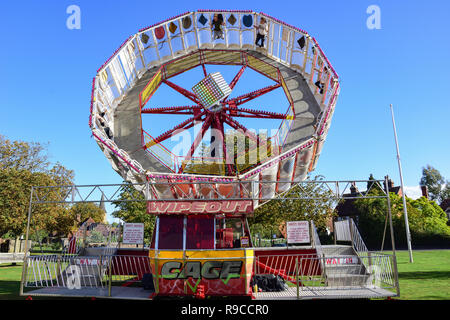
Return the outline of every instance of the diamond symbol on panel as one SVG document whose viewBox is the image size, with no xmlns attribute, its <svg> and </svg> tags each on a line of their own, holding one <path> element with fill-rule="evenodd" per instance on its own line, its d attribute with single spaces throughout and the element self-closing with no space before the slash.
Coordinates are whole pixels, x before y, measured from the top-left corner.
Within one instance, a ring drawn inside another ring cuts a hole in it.
<svg viewBox="0 0 450 320">
<path fill-rule="evenodd" d="M 172 22 L 169 24 L 169 30 L 172 34 L 173 33 L 177 30 L 177 25 Z"/>
<path fill-rule="evenodd" d="M 202 14 L 199 19 L 198 21 L 203 25 L 205 25 L 208 20 L 207 20 L 203 14 Z"/>
<path fill-rule="evenodd" d="M 234 25 L 236 22 L 237 21 L 233 14 L 232 13 L 228 19 L 228 22 L 232 25 Z"/>
<path fill-rule="evenodd" d="M 191 88 L 199 99 L 201 103 L 206 109 L 210 110 L 218 102 L 231 94 L 231 89 L 228 84 L 224 79 L 220 72 L 209 74 L 209 75 Z"/>
</svg>

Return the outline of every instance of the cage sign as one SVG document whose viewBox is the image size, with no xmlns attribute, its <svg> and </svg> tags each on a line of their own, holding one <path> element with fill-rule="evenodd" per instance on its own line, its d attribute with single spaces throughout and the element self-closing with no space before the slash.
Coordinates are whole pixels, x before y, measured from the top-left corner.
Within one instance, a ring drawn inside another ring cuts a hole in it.
<svg viewBox="0 0 450 320">
<path fill-rule="evenodd" d="M 287 231 L 287 242 L 290 243 L 310 243 L 310 240 L 309 225 L 308 221 L 289 221 L 286 223 Z"/>
<path fill-rule="evenodd" d="M 124 224 L 123 233 L 123 241 L 121 241 L 125 244 L 143 244 L 144 240 L 144 224 L 142 223 L 126 223 Z"/>
</svg>

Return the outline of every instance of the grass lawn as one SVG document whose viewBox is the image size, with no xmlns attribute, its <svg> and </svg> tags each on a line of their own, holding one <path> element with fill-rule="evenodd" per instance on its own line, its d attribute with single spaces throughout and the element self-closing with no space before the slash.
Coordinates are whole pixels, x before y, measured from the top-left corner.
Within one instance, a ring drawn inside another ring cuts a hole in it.
<svg viewBox="0 0 450 320">
<path fill-rule="evenodd" d="M 22 274 L 22 264 L 18 264 L 15 266 L 3 264 L 0 267 L 0 300 L 11 299 L 24 299 L 25 297 L 19 296 L 20 283 Z"/>
<path fill-rule="evenodd" d="M 399 275 L 400 291 L 400 300 L 450 300 L 450 250 L 435 250 L 431 251 L 413 251 L 414 264 L 409 263 L 409 255 L 407 251 L 397 251 L 397 262 Z M 0 265 L 0 300 L 11 299 L 26 299 L 18 295 L 22 270 L 22 266 L 19 263 L 17 266 L 5 265 Z M 38 297 L 33 297 L 33 299 L 43 299 Z"/>
<path fill-rule="evenodd" d="M 397 261 L 399 277 L 400 291 L 400 299 L 405 300 L 450 300 L 450 250 L 435 250 L 431 251 L 413 251 L 413 263 L 409 263 L 409 255 L 408 251 L 397 251 Z"/>
</svg>

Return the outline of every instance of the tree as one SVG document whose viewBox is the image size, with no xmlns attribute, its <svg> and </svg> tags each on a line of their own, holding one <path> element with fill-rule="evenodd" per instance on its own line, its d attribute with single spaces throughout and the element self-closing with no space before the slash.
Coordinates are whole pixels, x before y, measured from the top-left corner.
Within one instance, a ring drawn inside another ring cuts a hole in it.
<svg viewBox="0 0 450 320">
<path fill-rule="evenodd" d="M 47 146 L 36 142 L 10 141 L 0 134 L 0 169 L 4 169 L 27 170 L 33 172 L 46 172 L 49 165 L 48 156 L 46 153 Z"/>
<path fill-rule="evenodd" d="M 370 174 L 367 184 L 367 190 L 371 190 L 373 186 L 374 182 L 372 182 L 376 179 L 373 176 L 373 174 Z"/>
<path fill-rule="evenodd" d="M 0 237 L 8 232 L 12 236 L 19 236 L 23 234 L 26 228 L 30 196 L 30 191 L 32 186 L 50 186 L 55 185 L 55 182 L 49 174 L 38 172 L 32 172 L 25 170 L 5 169 L 7 170 L 0 170 Z M 38 204 L 33 206 L 32 224 L 37 228 L 50 230 L 57 229 L 60 221 L 58 217 L 66 215 L 65 206 L 55 203 L 48 203 L 46 204 Z M 35 198 L 44 199 L 50 201 L 57 201 L 61 199 L 58 189 L 34 189 Z"/>
<path fill-rule="evenodd" d="M 145 199 L 143 193 L 137 190 L 129 183 L 128 183 L 121 187 L 119 196 L 119 200 L 112 202 L 114 206 L 119 209 L 112 213 L 113 216 L 122 220 L 129 223 L 144 223 L 144 237 L 149 243 L 154 228 L 155 222 L 155 216 L 147 213 L 147 205 L 146 201 L 125 201 L 134 199 L 143 200 Z"/>
<path fill-rule="evenodd" d="M 437 169 L 429 165 L 422 169 L 422 177 L 420 181 L 420 186 L 426 186 L 429 194 L 429 198 L 432 200 L 438 201 L 439 203 L 445 199 L 445 196 L 442 192 L 442 186 L 446 183 L 445 194 L 450 193 L 449 188 L 450 183 L 447 180 L 447 184 L 444 178 Z"/>
<path fill-rule="evenodd" d="M 284 200 L 271 200 L 256 209 L 253 217 L 248 219 L 250 228 L 253 233 L 258 233 L 264 237 L 271 237 L 272 230 L 277 230 L 281 224 L 287 221 L 307 220 L 308 221 L 312 220 L 318 229 L 324 231 L 327 223 L 335 214 L 333 210 L 334 201 L 332 198 L 329 190 L 320 185 L 322 178 L 316 176 L 313 181 L 318 183 L 305 183 L 300 186 L 296 186 L 291 189 L 283 196 Z M 313 200 L 294 199 L 303 197 L 306 193 L 310 198 L 317 198 Z"/>
<path fill-rule="evenodd" d="M 91 202 L 87 202 L 85 203 L 77 203 L 70 208 L 70 215 L 73 221 L 81 222 L 91 217 L 95 222 L 100 223 L 104 222 L 106 218 L 106 212 L 96 204 Z"/>
<path fill-rule="evenodd" d="M 447 219 L 445 213 L 435 202 L 424 197 L 414 200 L 406 197 L 406 202 L 408 215 L 408 219 L 413 245 L 433 245 L 443 241 L 444 243 L 450 241 L 450 228 L 446 225 Z M 375 249 L 379 249 L 381 244 L 386 220 L 386 215 L 388 211 L 386 198 L 365 198 L 354 201 L 355 212 L 358 217 L 358 227 L 364 240 L 368 246 Z M 391 212 L 394 232 L 394 236 L 396 243 L 402 246 L 406 246 L 406 231 L 402 197 L 394 193 L 390 193 Z M 388 230 L 385 242 L 387 248 L 390 244 L 390 236 Z M 377 192 L 382 192 L 375 189 L 373 195 Z"/>
</svg>

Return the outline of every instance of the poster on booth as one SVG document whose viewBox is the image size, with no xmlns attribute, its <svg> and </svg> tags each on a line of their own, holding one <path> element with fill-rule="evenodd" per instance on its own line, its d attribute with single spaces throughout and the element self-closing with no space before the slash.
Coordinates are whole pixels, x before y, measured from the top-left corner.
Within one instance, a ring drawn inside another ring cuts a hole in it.
<svg viewBox="0 0 450 320">
<path fill-rule="evenodd" d="M 308 221 L 288 221 L 286 224 L 287 238 L 287 242 L 290 243 L 310 243 L 310 240 L 309 225 Z"/>
<path fill-rule="evenodd" d="M 143 244 L 144 240 L 144 224 L 142 223 L 125 223 L 123 229 L 123 241 L 121 241 L 125 244 Z"/>
<path fill-rule="evenodd" d="M 245 248 L 250 247 L 250 243 L 249 238 L 248 236 L 243 236 L 241 237 L 240 238 L 240 243 L 242 248 Z"/>
</svg>

